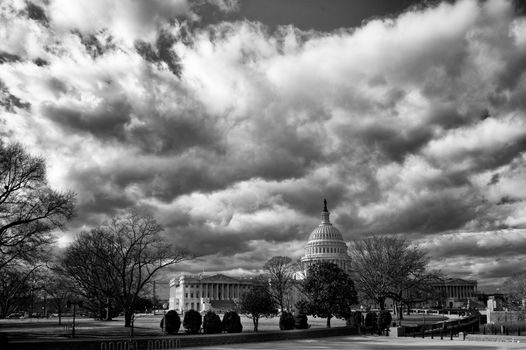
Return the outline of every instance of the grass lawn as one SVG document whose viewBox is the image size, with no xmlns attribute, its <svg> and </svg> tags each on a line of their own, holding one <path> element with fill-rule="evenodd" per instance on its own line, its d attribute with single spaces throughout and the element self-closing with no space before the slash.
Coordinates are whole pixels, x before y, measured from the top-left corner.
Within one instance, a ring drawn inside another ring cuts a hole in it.
<svg viewBox="0 0 526 350">
<path fill-rule="evenodd" d="M 416 314 L 412 314 L 410 315 L 405 315 L 403 316 L 402 325 L 407 326 L 415 326 L 424 324 L 428 325 L 443 321 L 448 319 L 449 318 L 441 315 L 432 315 Z M 392 319 L 395 320 L 395 318 Z"/>
<path fill-rule="evenodd" d="M 0 333 L 6 333 L 10 339 L 63 339 L 68 338 L 71 334 L 71 329 L 66 329 L 64 325 L 71 325 L 72 318 L 62 318 L 62 325 L 58 326 L 58 318 L 42 319 L 12 319 L 0 320 Z M 76 338 L 96 338 L 119 337 L 128 337 L 130 334 L 130 328 L 124 328 L 124 319 L 122 317 L 109 321 L 100 321 L 87 318 L 76 318 Z M 140 315 L 136 317 L 134 325 L 134 336 L 161 336 L 162 332 L 160 327 L 161 315 Z M 279 317 L 272 318 L 261 318 L 259 322 L 259 331 L 279 330 Z M 324 328 L 326 324 L 326 319 L 309 317 L 308 322 L 313 328 Z M 245 316 L 241 316 L 243 328 L 243 332 L 253 332 L 253 321 Z M 345 326 L 345 321 L 331 318 L 331 327 Z M 184 335 L 184 329 L 181 324 L 180 333 Z"/>
</svg>

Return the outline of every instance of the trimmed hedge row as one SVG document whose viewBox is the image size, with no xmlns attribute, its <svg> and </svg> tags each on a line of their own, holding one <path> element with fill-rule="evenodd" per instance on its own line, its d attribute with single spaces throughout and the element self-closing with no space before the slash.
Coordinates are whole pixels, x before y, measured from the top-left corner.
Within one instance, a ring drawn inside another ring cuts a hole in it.
<svg viewBox="0 0 526 350">
<path fill-rule="evenodd" d="M 218 315 L 210 309 L 203 318 L 199 312 L 195 310 L 189 310 L 184 313 L 184 318 L 182 323 L 186 333 L 191 334 L 196 334 L 200 332 L 202 324 L 202 329 L 205 334 L 215 334 L 224 332 L 229 333 L 241 333 L 243 328 L 240 317 L 235 311 L 230 311 L 225 313 L 222 322 Z M 307 329 L 310 327 L 307 322 L 307 315 L 303 313 L 298 313 L 295 315 L 289 312 L 283 312 L 280 317 L 279 324 L 280 330 L 303 329 Z M 167 334 L 178 334 L 181 325 L 181 321 L 179 316 L 175 310 L 169 310 L 160 322 L 160 327 L 165 330 Z M 166 323 L 165 328 L 163 328 L 165 321 Z"/>
<path fill-rule="evenodd" d="M 222 322 L 219 316 L 210 310 L 205 315 L 204 320 L 199 312 L 195 310 L 189 310 L 184 313 L 183 326 L 187 334 L 196 334 L 200 332 L 202 324 L 203 332 L 207 334 L 215 334 L 224 332 L 229 333 L 238 333 L 242 331 L 242 326 L 240 317 L 236 312 L 232 311 L 225 313 Z M 165 330 L 169 334 L 178 334 L 181 324 L 180 318 L 176 311 L 170 309 L 160 322 L 160 327 Z M 166 328 L 163 328 L 165 321 L 166 323 Z"/>
</svg>

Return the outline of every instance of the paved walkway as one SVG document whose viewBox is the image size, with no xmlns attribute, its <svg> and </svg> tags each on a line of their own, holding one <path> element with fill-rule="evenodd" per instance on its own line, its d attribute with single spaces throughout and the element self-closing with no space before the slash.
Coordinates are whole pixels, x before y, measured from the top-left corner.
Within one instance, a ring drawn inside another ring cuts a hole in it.
<svg viewBox="0 0 526 350">
<path fill-rule="evenodd" d="M 191 349 L 214 350 L 243 349 L 270 349 L 274 350 L 287 349 L 299 350 L 346 349 L 358 350 L 363 349 L 388 349 L 392 350 L 419 349 L 430 350 L 453 349 L 494 350 L 517 349 L 525 349 L 525 344 L 488 342 L 479 342 L 471 341 L 426 339 L 377 337 L 371 336 L 348 336 L 344 337 L 334 337 L 318 339 L 293 340 L 258 343 L 229 344 L 225 345 L 202 347 L 195 347 Z"/>
</svg>

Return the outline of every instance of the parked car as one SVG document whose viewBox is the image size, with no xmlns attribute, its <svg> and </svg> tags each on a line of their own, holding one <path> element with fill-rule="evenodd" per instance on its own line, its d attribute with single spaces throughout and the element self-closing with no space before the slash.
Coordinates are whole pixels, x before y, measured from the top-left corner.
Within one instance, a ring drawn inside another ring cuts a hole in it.
<svg viewBox="0 0 526 350">
<path fill-rule="evenodd" d="M 21 319 L 25 318 L 25 314 L 22 312 L 14 312 L 16 313 L 12 313 L 7 316 L 8 319 Z"/>
</svg>

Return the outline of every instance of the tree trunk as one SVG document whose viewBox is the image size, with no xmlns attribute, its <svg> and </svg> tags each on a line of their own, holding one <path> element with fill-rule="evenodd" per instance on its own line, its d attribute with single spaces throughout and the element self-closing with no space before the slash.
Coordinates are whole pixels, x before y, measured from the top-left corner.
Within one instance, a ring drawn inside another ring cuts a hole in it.
<svg viewBox="0 0 526 350">
<path fill-rule="evenodd" d="M 379 304 L 380 310 L 385 310 L 385 298 L 381 298 L 380 300 L 379 298 Z"/>
<path fill-rule="evenodd" d="M 62 325 L 61 319 L 62 317 L 62 308 L 60 307 L 59 306 L 58 311 L 59 323 L 58 321 L 59 326 Z"/>
<path fill-rule="evenodd" d="M 258 325 L 259 317 L 257 317 L 253 316 L 252 320 L 253 319 L 254 328 L 254 332 L 257 332 L 258 330 Z"/>
<path fill-rule="evenodd" d="M 329 316 L 328 315 L 326 324 L 327 328 L 331 328 L 331 324 L 330 321 L 332 317 L 333 316 Z"/>
<path fill-rule="evenodd" d="M 133 314 L 132 310 L 128 309 L 125 309 L 125 327 L 131 327 L 132 320 Z"/>
<path fill-rule="evenodd" d="M 402 301 L 400 301 L 399 310 L 399 320 L 403 320 L 404 318 L 404 312 L 403 305 Z"/>
<path fill-rule="evenodd" d="M 105 311 L 106 311 L 105 315 L 105 319 L 106 321 L 110 321 L 112 320 L 111 311 L 111 305 L 110 300 L 108 297 L 106 301 L 106 306 Z"/>
</svg>

